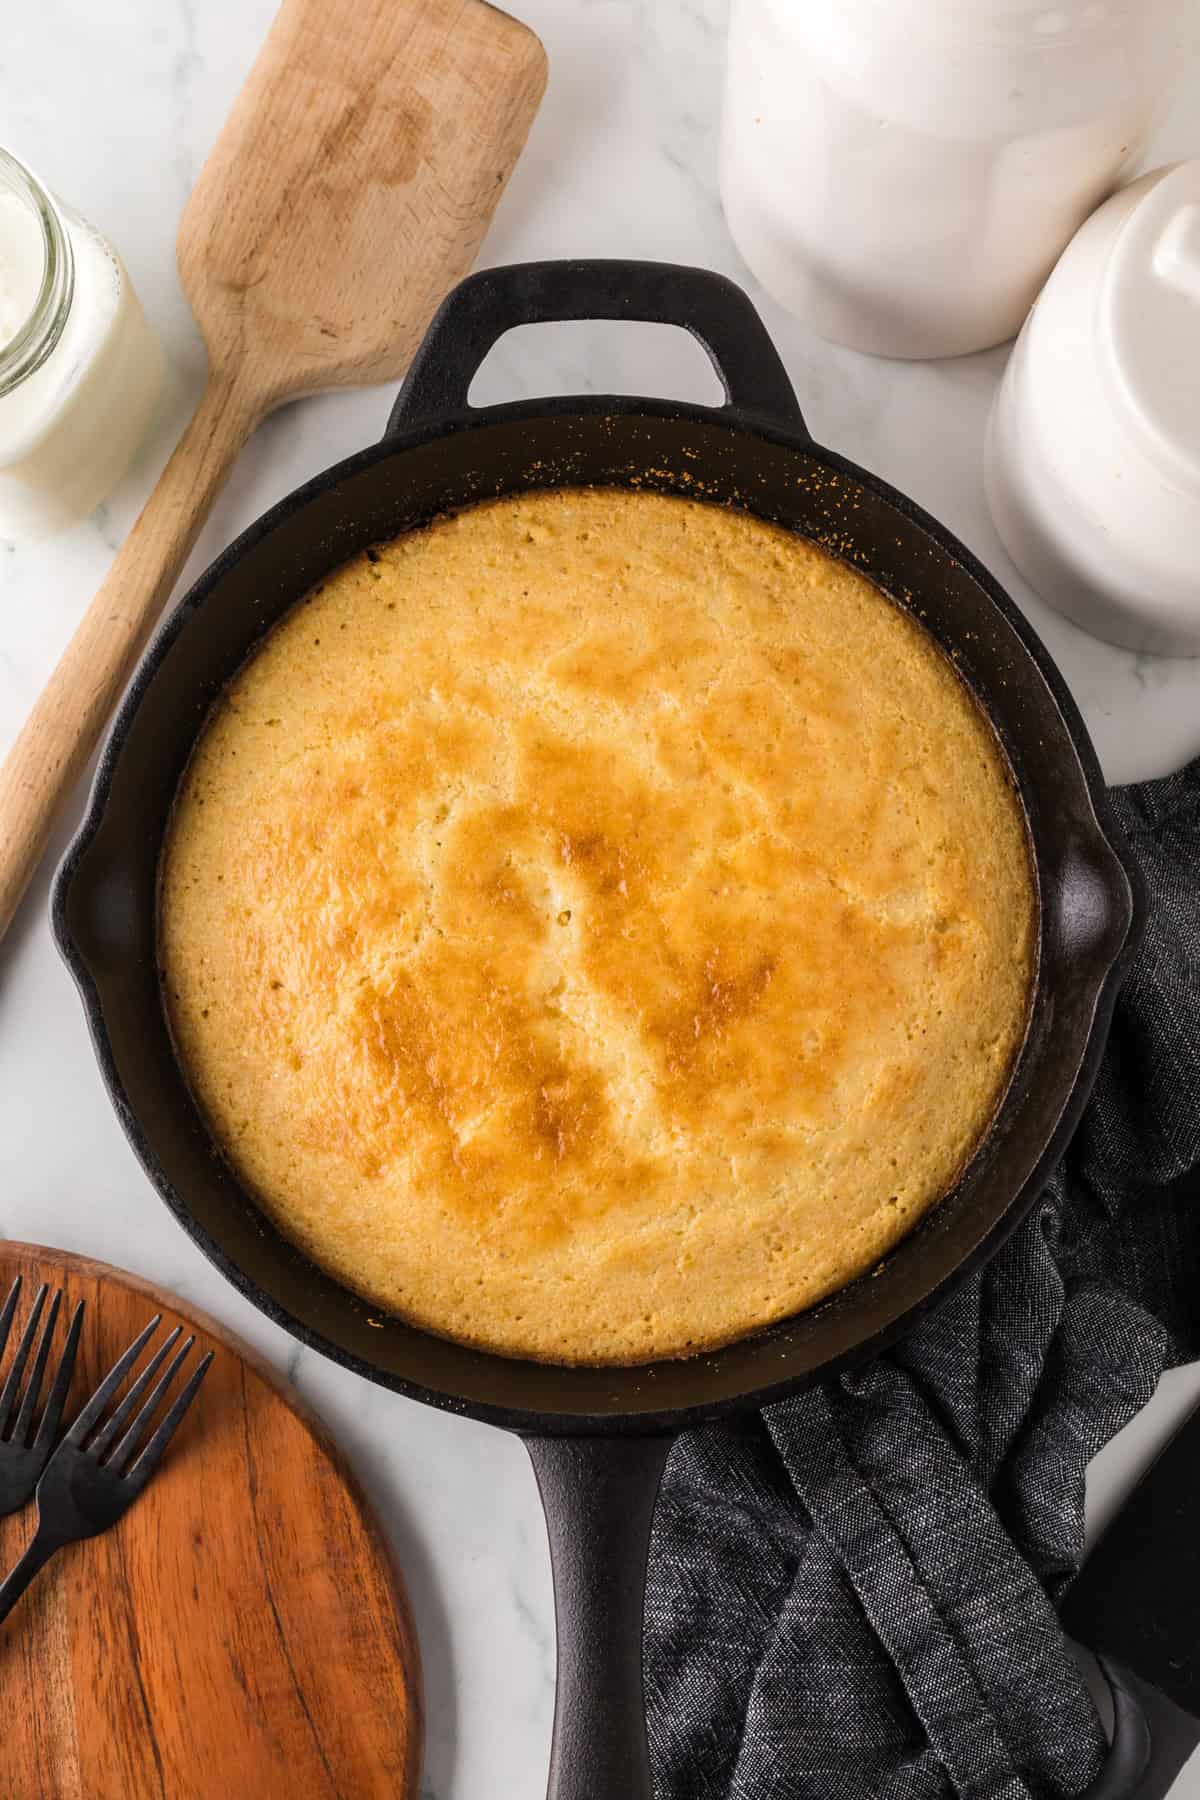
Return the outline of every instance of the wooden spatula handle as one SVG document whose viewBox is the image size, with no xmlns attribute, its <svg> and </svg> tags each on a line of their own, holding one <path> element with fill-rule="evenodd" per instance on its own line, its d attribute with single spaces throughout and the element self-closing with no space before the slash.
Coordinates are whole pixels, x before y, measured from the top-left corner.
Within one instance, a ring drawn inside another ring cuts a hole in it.
<svg viewBox="0 0 1200 1800">
<path fill-rule="evenodd" d="M 0 935 L 5 931 L 41 857 L 57 816 L 87 762 L 233 462 L 257 422 L 262 409 L 249 400 L 236 381 L 214 376 L 164 471 L 0 769 Z"/>
</svg>

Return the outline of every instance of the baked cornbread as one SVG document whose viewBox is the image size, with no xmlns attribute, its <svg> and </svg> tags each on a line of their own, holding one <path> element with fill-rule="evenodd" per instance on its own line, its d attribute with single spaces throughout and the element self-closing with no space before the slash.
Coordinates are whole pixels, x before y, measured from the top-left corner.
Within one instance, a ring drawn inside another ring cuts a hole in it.
<svg viewBox="0 0 1200 1800">
<path fill-rule="evenodd" d="M 480 505 L 351 560 L 287 616 L 234 681 L 209 722 L 182 784 L 163 864 L 161 930 L 167 1001 L 181 1059 L 218 1141 L 268 1213 L 319 1263 L 379 1305 L 444 1335 L 512 1355 L 604 1364 L 690 1354 L 804 1308 L 871 1267 L 950 1185 L 994 1114 L 1024 1029 L 1034 956 L 1036 902 L 1022 813 L 991 728 L 933 641 L 865 578 L 798 537 L 733 510 L 646 493 L 596 489 L 547 492 Z"/>
</svg>

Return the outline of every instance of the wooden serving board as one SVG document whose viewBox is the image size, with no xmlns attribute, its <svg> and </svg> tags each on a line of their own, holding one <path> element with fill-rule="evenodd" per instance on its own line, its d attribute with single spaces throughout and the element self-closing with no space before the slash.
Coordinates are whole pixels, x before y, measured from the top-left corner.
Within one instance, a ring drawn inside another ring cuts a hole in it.
<svg viewBox="0 0 1200 1800">
<path fill-rule="evenodd" d="M 417 1791 L 422 1711 L 417 1653 L 401 1582 L 368 1505 L 324 1430 L 264 1364 L 214 1322 L 130 1274 L 64 1252 L 0 1242 L 0 1296 L 19 1272 L 25 1279 L 19 1322 L 41 1280 L 65 1288 L 67 1307 L 82 1297 L 86 1309 L 68 1418 L 155 1311 L 164 1314 L 162 1332 L 179 1322 L 217 1356 L 161 1470 L 129 1513 L 110 1532 L 59 1553 L 0 1628 L 0 1792 L 9 1800 L 406 1800 Z M 33 1533 L 33 1505 L 0 1523 L 0 1561 L 7 1570 Z"/>
</svg>

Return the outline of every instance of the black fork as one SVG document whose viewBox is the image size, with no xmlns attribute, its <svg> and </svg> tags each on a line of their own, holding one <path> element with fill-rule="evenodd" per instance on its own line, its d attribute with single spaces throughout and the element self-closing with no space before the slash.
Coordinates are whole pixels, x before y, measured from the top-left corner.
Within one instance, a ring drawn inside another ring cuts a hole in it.
<svg viewBox="0 0 1200 1800">
<path fill-rule="evenodd" d="M 50 1458 L 37 1486 L 38 1524 L 33 1539 L 8 1577 L 0 1585 L 0 1619 L 4 1619 L 44 1564 L 60 1547 L 96 1535 L 116 1523 L 142 1492 L 159 1465 L 169 1443 L 196 1394 L 212 1360 L 212 1351 L 203 1356 L 143 1447 L 142 1442 L 160 1404 L 194 1344 L 194 1335 L 184 1341 L 119 1439 L 118 1433 L 179 1339 L 181 1327 L 176 1327 L 146 1364 L 102 1425 L 101 1417 L 162 1321 L 157 1314 L 113 1366 Z"/>
<path fill-rule="evenodd" d="M 42 1324 L 49 1288 L 43 1283 L 36 1295 L 0 1395 L 0 1517 L 19 1511 L 32 1497 L 52 1453 L 73 1371 L 84 1307 L 82 1300 L 76 1305 L 42 1416 L 35 1432 L 35 1416 L 63 1296 L 61 1290 L 55 1290 Z M 0 1360 L 5 1354 L 22 1287 L 22 1276 L 16 1276 L 0 1314 Z M 32 1350 L 34 1360 L 22 1395 L 21 1388 Z M 34 1351 L 39 1322 L 43 1327 Z"/>
</svg>

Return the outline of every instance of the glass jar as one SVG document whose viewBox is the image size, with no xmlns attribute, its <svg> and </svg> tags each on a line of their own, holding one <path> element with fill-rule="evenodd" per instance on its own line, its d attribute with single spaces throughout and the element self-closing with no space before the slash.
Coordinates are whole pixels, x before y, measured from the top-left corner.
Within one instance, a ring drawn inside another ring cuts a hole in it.
<svg viewBox="0 0 1200 1800">
<path fill-rule="evenodd" d="M 1192 0 L 843 0 L 817 5 L 795 0 L 733 0 L 721 151 L 721 189 L 728 224 L 744 258 L 774 298 L 832 340 L 887 356 L 933 357 L 981 349 L 1013 337 L 1060 252 L 1141 149 L 1181 62 Z"/>
<path fill-rule="evenodd" d="M 164 358 L 119 257 L 93 227 L 50 195 L 23 164 L 0 149 L 0 536 L 17 540 L 41 536 L 74 522 L 103 501 L 125 472 L 149 424 L 163 382 Z"/>
</svg>

